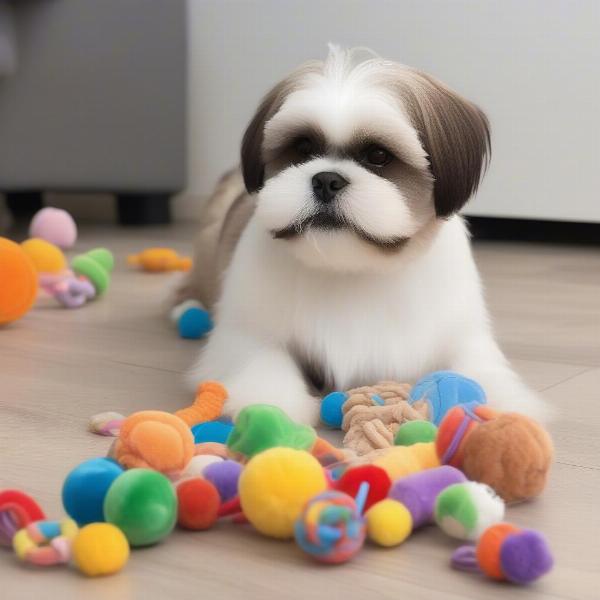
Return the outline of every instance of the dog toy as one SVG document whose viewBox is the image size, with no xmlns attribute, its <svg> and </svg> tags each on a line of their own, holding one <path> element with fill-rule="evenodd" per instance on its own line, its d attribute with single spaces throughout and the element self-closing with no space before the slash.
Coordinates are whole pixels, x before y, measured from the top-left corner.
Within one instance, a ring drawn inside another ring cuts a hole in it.
<svg viewBox="0 0 600 600">
<path fill-rule="evenodd" d="M 204 479 L 210 482 L 214 485 L 218 492 L 222 502 L 226 502 L 238 495 L 238 484 L 242 469 L 242 465 L 236 461 L 230 460 L 225 460 L 212 463 L 206 466 L 202 472 Z"/>
<path fill-rule="evenodd" d="M 473 406 L 456 406 L 449 411 L 439 426 L 435 444 L 440 461 L 444 464 L 449 464 L 458 468 L 462 468 L 465 443 L 469 434 L 481 423 L 496 417 L 497 413 L 486 406 L 480 405 Z"/>
<path fill-rule="evenodd" d="M 554 561 L 548 545 L 544 537 L 536 531 L 518 528 L 508 523 L 500 523 L 488 528 L 479 539 L 477 546 L 461 546 L 452 555 L 451 563 L 454 568 L 461 570 L 480 572 L 493 579 L 500 580 L 506 580 L 518 584 L 525 584 L 533 582 L 550 571 Z"/>
<path fill-rule="evenodd" d="M 483 388 L 475 381 L 452 371 L 437 371 L 421 378 L 411 390 L 408 401 L 414 408 L 426 407 L 426 419 L 438 426 L 448 411 L 455 406 L 466 404 L 486 404 L 486 397 Z"/>
<path fill-rule="evenodd" d="M 39 566 L 50 566 L 69 562 L 71 555 L 71 548 L 72 542 L 78 530 L 76 523 L 70 519 L 64 519 L 60 521 L 37 521 L 29 524 L 14 535 L 12 543 L 15 553 L 19 559 L 25 562 Z"/>
<path fill-rule="evenodd" d="M 380 501 L 373 505 L 365 514 L 367 526 L 367 535 L 370 541 L 380 546 L 387 547 L 397 546 L 406 540 L 412 532 L 413 528 L 413 521 L 411 513 L 402 503 L 389 498 Z"/>
<path fill-rule="evenodd" d="M 217 463 L 223 462 L 223 458 L 218 456 L 207 454 L 203 454 L 199 455 L 195 455 L 190 461 L 182 472 L 170 476 L 171 480 L 177 483 L 185 479 L 196 477 L 203 477 L 203 473 L 207 466 L 219 462 Z"/>
<path fill-rule="evenodd" d="M 126 417 L 118 412 L 108 411 L 107 412 L 99 413 L 91 417 L 88 423 L 88 431 L 95 434 L 100 435 L 114 437 L 118 436 L 122 423 Z"/>
<path fill-rule="evenodd" d="M 96 248 L 85 253 L 74 257 L 71 262 L 71 268 L 76 275 L 86 277 L 94 287 L 97 297 L 105 293 L 110 283 L 111 273 L 114 267 L 114 258 L 111 252 L 105 248 Z"/>
<path fill-rule="evenodd" d="M 21 243 L 21 247 L 26 254 L 30 257 L 38 274 L 44 273 L 57 274 L 64 272 L 67 268 L 67 263 L 64 254 L 56 245 L 39 238 L 31 238 Z"/>
<path fill-rule="evenodd" d="M 77 277 L 68 274 L 56 277 L 44 274 L 40 276 L 40 285 L 44 290 L 48 294 L 55 298 L 58 302 L 67 308 L 78 308 L 96 297 L 96 290 L 92 283 L 85 277 Z"/>
<path fill-rule="evenodd" d="M 310 451 L 313 456 L 320 462 L 322 466 L 326 467 L 346 461 L 348 457 L 348 452 L 343 449 L 337 448 L 323 438 L 317 437 Z"/>
<path fill-rule="evenodd" d="M 190 427 L 207 421 L 211 421 L 220 417 L 224 405 L 227 398 L 227 391 L 221 384 L 215 381 L 204 381 L 198 385 L 195 399 L 193 404 L 189 407 L 176 411 L 175 415 L 181 419 Z"/>
<path fill-rule="evenodd" d="M 449 536 L 463 540 L 477 540 L 487 528 L 503 520 L 505 511 L 505 505 L 501 498 L 487 485 L 473 481 L 458 483 L 449 486 L 439 493 L 435 502 L 434 518 L 438 526 Z"/>
<path fill-rule="evenodd" d="M 21 491 L 9 489 L 0 492 L 0 546 L 10 547 L 12 544 L 12 540 L 16 532 L 32 522 L 46 519 L 44 512 L 33 498 Z"/>
<path fill-rule="evenodd" d="M 126 468 L 137 467 L 147 467 L 168 475 L 175 476 L 184 470 L 194 455 L 194 440 L 190 429 L 182 419 L 175 415 L 160 411 L 140 411 L 129 416 L 123 421 L 113 450 L 115 459 Z"/>
<path fill-rule="evenodd" d="M 406 476 L 394 482 L 387 497 L 403 503 L 412 516 L 412 524 L 415 529 L 433 522 L 434 513 L 438 494 L 452 484 L 465 482 L 466 478 L 462 472 L 452 466 L 441 466 L 436 468 Z"/>
<path fill-rule="evenodd" d="M 147 469 L 135 468 L 124 472 L 113 482 L 106 495 L 104 502 L 104 517 L 106 521 L 115 525 L 123 531 L 131 546 L 146 546 L 156 543 L 165 537 L 172 531 L 177 519 L 177 498 L 171 483 L 166 477 L 159 472 Z"/>
<path fill-rule="evenodd" d="M 191 479 L 187 479 L 179 483 L 176 487 L 176 491 L 178 502 L 177 522 L 180 527 L 192 530 L 204 530 L 210 528 L 218 518 L 218 513 L 221 501 L 221 498 L 216 487 L 208 480 L 197 477 Z"/>
<path fill-rule="evenodd" d="M 362 515 L 364 504 L 368 491 L 368 484 L 363 483 L 357 496 L 356 500 L 347 494 L 335 491 L 329 491 L 318 495 L 308 501 L 294 526 L 294 536 L 297 544 L 304 552 L 320 562 L 328 564 L 337 564 L 348 561 L 363 547 L 366 531 L 365 520 Z"/>
<path fill-rule="evenodd" d="M 47 207 L 38 211 L 33 217 L 29 227 L 29 235 L 33 238 L 40 238 L 57 246 L 63 249 L 67 249 L 73 246 L 77 238 L 77 227 L 75 222 L 71 215 L 65 210 L 52 207 Z"/>
<path fill-rule="evenodd" d="M 436 453 L 435 445 L 432 443 L 418 443 L 410 446 L 393 446 L 388 448 L 371 451 L 369 454 L 359 457 L 354 464 L 371 463 L 384 469 L 392 481 L 413 473 L 440 466 L 440 463 Z"/>
<path fill-rule="evenodd" d="M 392 483 L 386 471 L 383 469 L 374 465 L 361 465 L 347 469 L 333 485 L 336 490 L 343 492 L 353 497 L 358 494 L 359 489 L 365 482 L 369 484 L 368 494 L 365 500 L 365 510 L 369 510 L 372 505 L 383 499 L 387 496 Z"/>
<path fill-rule="evenodd" d="M 553 458 L 553 446 L 550 436 L 540 425 L 528 417 L 515 413 L 504 413 L 494 419 L 480 425 L 469 434 L 464 446 L 463 470 L 468 478 L 489 485 L 508 503 L 532 498 L 541 494 L 546 484 L 548 474 Z"/>
<path fill-rule="evenodd" d="M 25 253 L 20 245 L 5 238 L 0 238 L 0 325 L 15 321 L 23 316 L 31 309 L 37 296 L 38 286 L 37 274 L 34 265 L 29 256 Z"/>
<path fill-rule="evenodd" d="M 130 255 L 127 260 L 130 265 L 139 266 L 144 270 L 150 272 L 183 271 L 189 271 L 192 266 L 191 258 L 179 255 L 176 251 L 170 248 L 155 247 L 146 249 L 136 255 Z"/>
<path fill-rule="evenodd" d="M 267 449 L 278 447 L 294 448 L 300 450 L 309 450 L 315 443 L 317 437 L 314 429 L 310 426 L 295 424 L 280 407 L 263 404 L 256 404 L 246 407 L 239 412 L 233 429 L 229 435 L 227 445 L 229 449 L 235 456 L 239 456 L 243 459 L 248 459 Z"/>
<path fill-rule="evenodd" d="M 213 329 L 214 325 L 209 312 L 196 300 L 187 300 L 176 306 L 172 310 L 170 316 L 172 321 L 176 324 L 180 337 L 187 339 L 199 339 L 205 336 Z"/>
<path fill-rule="evenodd" d="M 91 523 L 80 529 L 73 541 L 72 548 L 73 559 L 76 566 L 84 575 L 91 577 L 109 575 L 120 571 L 128 561 L 130 552 L 129 544 L 123 532 L 117 527 L 108 523 Z"/>
<path fill-rule="evenodd" d="M 307 452 L 290 448 L 276 447 L 264 451 L 253 456 L 242 471 L 239 480 L 239 498 L 241 507 L 246 518 L 258 531 L 267 536 L 284 539 L 293 537 L 294 525 L 307 501 L 327 489 L 327 482 L 321 466 L 317 460 Z"/>
<path fill-rule="evenodd" d="M 196 444 L 210 442 L 225 444 L 227 441 L 229 435 L 233 429 L 233 423 L 220 420 L 212 420 L 194 425 L 191 429 Z"/>
<path fill-rule="evenodd" d="M 108 490 L 116 478 L 123 473 L 123 468 L 116 462 L 109 458 L 95 458 L 81 463 L 68 474 L 63 484 L 62 491 L 62 500 L 66 513 L 80 525 L 84 525 L 94 522 L 104 521 L 103 504 Z"/>
<path fill-rule="evenodd" d="M 418 443 L 422 443 L 435 442 L 437 435 L 437 427 L 432 423 L 428 421 L 418 420 L 404 422 L 398 429 L 394 438 L 394 445 L 403 446 L 409 446 Z"/>
</svg>

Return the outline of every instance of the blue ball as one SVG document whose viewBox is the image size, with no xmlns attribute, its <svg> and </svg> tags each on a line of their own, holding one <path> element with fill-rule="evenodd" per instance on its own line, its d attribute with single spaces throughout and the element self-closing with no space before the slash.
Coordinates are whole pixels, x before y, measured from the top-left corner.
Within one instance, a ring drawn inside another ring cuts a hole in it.
<svg viewBox="0 0 600 600">
<path fill-rule="evenodd" d="M 486 397 L 483 388 L 475 381 L 452 371 L 436 371 L 421 378 L 412 389 L 408 401 L 410 405 L 423 399 L 429 404 L 430 412 L 430 421 L 438 426 L 448 411 L 455 406 L 473 403 L 478 404 L 486 404 Z"/>
<path fill-rule="evenodd" d="M 219 420 L 209 421 L 195 425 L 191 429 L 195 443 L 216 442 L 225 444 L 230 433 L 234 427 L 232 423 Z"/>
<path fill-rule="evenodd" d="M 349 396 L 344 392 L 335 391 L 329 394 L 322 399 L 320 410 L 320 417 L 322 422 L 331 428 L 340 429 L 341 427 L 343 418 L 342 407 Z"/>
<path fill-rule="evenodd" d="M 109 458 L 96 458 L 81 463 L 70 472 L 65 480 L 62 490 L 62 502 L 67 514 L 81 526 L 93 522 L 104 522 L 103 504 L 105 496 L 113 482 L 124 470 L 117 462 Z"/>
<path fill-rule="evenodd" d="M 177 325 L 180 336 L 186 339 L 200 339 L 213 329 L 213 322 L 208 311 L 198 307 L 191 307 L 184 311 L 179 318 Z"/>
</svg>

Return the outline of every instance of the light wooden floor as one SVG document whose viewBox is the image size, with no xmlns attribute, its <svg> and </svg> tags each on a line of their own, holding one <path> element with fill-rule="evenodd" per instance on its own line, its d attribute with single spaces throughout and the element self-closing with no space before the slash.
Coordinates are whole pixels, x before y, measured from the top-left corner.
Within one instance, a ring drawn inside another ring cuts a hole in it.
<svg viewBox="0 0 600 600">
<path fill-rule="evenodd" d="M 509 518 L 518 524 L 545 531 L 556 554 L 556 569 L 532 588 L 512 588 L 451 570 L 447 563 L 454 545 L 433 528 L 416 533 L 404 546 L 390 550 L 367 548 L 350 564 L 329 569 L 307 561 L 292 544 L 277 542 L 226 523 L 207 533 L 176 533 L 160 545 L 135 552 L 124 572 L 114 577 L 91 581 L 64 567 L 37 572 L 18 565 L 9 552 L 0 553 L 0 597 L 11 600 L 44 596 L 68 599 L 187 598 L 326 598 L 330 600 L 355 598 L 432 599 L 557 598 L 600 599 L 600 332 L 600 250 L 511 244 L 479 244 L 476 251 L 501 343 L 525 379 L 559 410 L 560 419 L 550 427 L 557 446 L 557 459 L 547 491 L 540 500 L 509 509 Z M 91 414 L 110 409 L 126 413 L 145 408 L 176 409 L 191 401 L 181 376 L 199 347 L 197 342 L 179 340 L 169 322 L 163 318 L 161 304 L 171 275 L 151 275 L 131 272 L 124 263 L 125 254 L 151 245 L 170 244 L 180 251 L 190 251 L 191 230 L 180 228 L 117 231 L 97 228 L 84 230 L 78 249 L 107 244 L 118 256 L 113 286 L 105 298 L 78 311 L 61 310 L 50 304 L 36 308 L 26 318 L 0 331 L 0 487 L 20 487 L 35 496 L 54 519 L 61 515 L 60 492 L 63 479 L 71 467 L 87 458 L 105 454 L 110 441 L 86 433 L 86 421 Z"/>
</svg>

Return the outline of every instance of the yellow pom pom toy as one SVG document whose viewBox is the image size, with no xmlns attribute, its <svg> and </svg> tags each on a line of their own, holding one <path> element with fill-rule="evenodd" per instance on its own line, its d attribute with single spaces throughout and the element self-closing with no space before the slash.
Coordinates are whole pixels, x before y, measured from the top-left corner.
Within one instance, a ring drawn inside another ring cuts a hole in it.
<svg viewBox="0 0 600 600">
<path fill-rule="evenodd" d="M 37 272 L 49 274 L 59 274 L 67 269 L 67 263 L 64 254 L 58 247 L 51 243 L 39 238 L 31 238 L 21 243 L 22 249 L 31 259 Z"/>
<path fill-rule="evenodd" d="M 327 489 L 327 481 L 320 463 L 307 452 L 290 448 L 276 447 L 257 454 L 248 462 L 239 479 L 239 494 L 241 507 L 246 518 L 261 533 L 274 538 L 287 539 L 292 538 L 294 533 L 294 525 L 308 500 Z"/>
<path fill-rule="evenodd" d="M 407 508 L 401 503 L 395 500 L 389 498 L 380 501 L 373 505 L 366 513 L 367 531 L 368 538 L 373 542 L 381 546 L 388 547 L 397 546 L 406 540 L 412 532 L 413 526 L 413 522 L 411 514 Z"/>
<path fill-rule="evenodd" d="M 373 464 L 382 468 L 386 471 L 392 481 L 404 476 L 424 470 L 439 467 L 440 463 L 436 450 L 435 445 L 432 441 L 431 443 L 418 443 L 408 446 L 395 446 L 388 448 L 378 457 L 373 462 Z"/>
<path fill-rule="evenodd" d="M 122 531 L 117 527 L 109 523 L 91 523 L 81 528 L 73 543 L 72 552 L 74 561 L 78 569 L 86 575 L 91 577 L 112 574 L 121 570 L 128 561 L 130 551 L 128 542 Z"/>
</svg>

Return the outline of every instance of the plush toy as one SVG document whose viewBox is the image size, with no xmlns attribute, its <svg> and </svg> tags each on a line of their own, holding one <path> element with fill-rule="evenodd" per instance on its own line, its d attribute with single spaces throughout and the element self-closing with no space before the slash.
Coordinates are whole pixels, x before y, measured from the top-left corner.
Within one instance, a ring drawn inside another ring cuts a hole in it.
<svg viewBox="0 0 600 600">
<path fill-rule="evenodd" d="M 196 444 L 210 442 L 225 444 L 227 441 L 229 435 L 234 427 L 232 422 L 221 420 L 212 420 L 192 426 L 191 430 Z"/>
<path fill-rule="evenodd" d="M 182 419 L 172 414 L 160 411 L 141 411 L 128 416 L 121 426 L 118 438 L 115 443 L 113 451 L 114 458 L 122 465 L 127 468 L 134 467 L 145 467 L 154 469 L 170 476 L 176 476 L 184 470 L 194 455 L 194 441 L 193 436 L 189 428 Z"/>
<path fill-rule="evenodd" d="M 371 463 L 384 469 L 392 481 L 404 476 L 427 469 L 438 467 L 440 463 L 433 443 L 417 443 L 410 446 L 394 446 L 387 448 L 373 451 L 368 454 L 356 459 L 355 464 Z"/>
<path fill-rule="evenodd" d="M 212 483 L 218 491 L 221 501 L 225 502 L 237 496 L 239 479 L 242 471 L 242 465 L 236 461 L 230 460 L 221 460 L 208 465 L 203 469 L 202 474 L 205 480 Z"/>
<path fill-rule="evenodd" d="M 66 259 L 62 251 L 56 245 L 39 238 L 31 238 L 21 243 L 21 248 L 31 259 L 38 274 L 42 273 L 57 274 L 64 272 L 67 268 L 67 264 Z"/>
<path fill-rule="evenodd" d="M 56 276 L 44 274 L 40 274 L 40 286 L 44 289 L 46 293 L 53 297 L 62 305 L 67 308 L 77 308 L 82 306 L 96 297 L 96 290 L 93 284 L 85 277 L 76 277 L 68 272 L 67 274 Z"/>
<path fill-rule="evenodd" d="M 341 476 L 333 485 L 336 490 L 343 492 L 353 497 L 357 495 L 361 486 L 365 483 L 369 485 L 367 498 L 366 496 L 364 509 L 367 510 L 374 504 L 385 498 L 387 496 L 392 483 L 390 478 L 385 470 L 380 467 L 373 465 L 359 465 L 346 470 Z"/>
<path fill-rule="evenodd" d="M 123 532 L 117 527 L 108 523 L 92 523 L 81 528 L 73 540 L 72 549 L 73 560 L 77 568 L 85 575 L 91 577 L 108 575 L 116 573 L 124 567 L 128 560 L 130 552 L 129 544 Z"/>
<path fill-rule="evenodd" d="M 187 300 L 176 306 L 172 310 L 170 314 L 171 320 L 177 327 L 180 337 L 187 339 L 199 339 L 205 336 L 213 329 L 214 325 L 209 312 L 197 300 Z"/>
<path fill-rule="evenodd" d="M 0 325 L 6 324 L 22 317 L 31 309 L 37 296 L 38 286 L 37 274 L 33 263 L 29 256 L 25 253 L 20 245 L 5 238 L 0 238 Z"/>
<path fill-rule="evenodd" d="M 114 437 L 118 436 L 122 423 L 126 417 L 120 413 L 112 411 L 108 411 L 94 415 L 89 419 L 87 429 L 92 433 L 105 436 Z"/>
<path fill-rule="evenodd" d="M 366 526 L 362 513 L 364 506 L 364 500 L 368 492 L 368 484 L 362 484 L 356 499 L 344 493 L 331 491 L 320 494 L 308 501 L 294 527 L 294 536 L 297 544 L 305 553 L 322 563 L 331 564 L 337 564 L 348 561 L 362 548 L 366 533 Z"/>
<path fill-rule="evenodd" d="M 424 443 L 435 442 L 437 435 L 437 428 L 432 422 L 421 420 L 415 420 L 403 423 L 398 429 L 394 438 L 394 445 L 403 446 L 409 446 L 418 443 Z"/>
<path fill-rule="evenodd" d="M 108 288 L 110 283 L 111 273 L 114 267 L 114 258 L 111 252 L 105 248 L 96 248 L 85 253 L 74 257 L 71 262 L 71 268 L 76 275 L 87 278 L 94 287 L 97 296 L 104 294 Z"/>
<path fill-rule="evenodd" d="M 425 418 L 438 426 L 446 414 L 453 406 L 468 404 L 484 404 L 486 400 L 485 392 L 477 382 L 452 371 L 438 371 L 422 377 L 411 390 L 408 402 L 416 408 L 426 408 Z"/>
<path fill-rule="evenodd" d="M 104 521 L 103 504 L 108 490 L 116 478 L 123 473 L 123 468 L 115 461 L 109 458 L 95 458 L 81 463 L 70 472 L 63 483 L 62 492 L 62 500 L 66 513 L 80 525 Z"/>
<path fill-rule="evenodd" d="M 464 446 L 463 470 L 468 478 L 490 485 L 507 503 L 529 499 L 539 495 L 545 487 L 554 452 L 550 436 L 540 425 L 528 417 L 515 413 L 504 413 L 494 419 L 480 425 L 469 434 Z"/>
<path fill-rule="evenodd" d="M 71 215 L 66 210 L 51 207 L 47 207 L 38 211 L 34 216 L 30 224 L 29 231 L 30 238 L 40 238 L 63 249 L 67 249 L 73 246 L 77 238 L 77 227 Z"/>
<path fill-rule="evenodd" d="M 448 535 L 463 540 L 477 540 L 487 528 L 503 520 L 505 511 L 505 504 L 492 488 L 487 485 L 473 481 L 458 483 L 449 486 L 439 493 L 435 502 L 434 518 L 438 526 Z"/>
<path fill-rule="evenodd" d="M 127 262 L 131 265 L 139 266 L 144 270 L 150 272 L 181 271 L 189 271 L 192 266 L 192 260 L 188 257 L 180 256 L 175 250 L 168 248 L 155 247 L 146 249 L 137 255 L 130 255 Z"/>
<path fill-rule="evenodd" d="M 317 460 L 307 452 L 291 448 L 275 447 L 256 454 L 246 465 L 239 478 L 239 497 L 242 510 L 249 522 L 261 533 L 268 536 L 284 539 L 291 538 L 294 533 L 294 524 L 300 515 L 307 501 L 327 489 L 327 482 L 321 466 Z"/>
<path fill-rule="evenodd" d="M 370 541 L 380 546 L 387 547 L 397 546 L 406 540 L 410 535 L 413 529 L 413 521 L 411 513 L 402 503 L 390 498 L 386 498 L 376 503 L 366 512 L 367 534 Z"/>
<path fill-rule="evenodd" d="M 263 451 L 270 448 L 281 447 L 293 448 L 303 450 L 310 450 L 315 443 L 317 437 L 314 429 L 307 425 L 299 425 L 293 422 L 282 409 L 276 406 L 259 404 L 255 404 L 242 409 L 237 416 L 234 427 L 227 440 L 227 445 L 231 453 L 242 460 L 250 458 Z"/>
<path fill-rule="evenodd" d="M 45 520 L 46 516 L 41 508 L 33 498 L 21 491 L 9 489 L 0 492 L 0 546 L 10 547 L 15 533 L 32 522 Z"/>
<path fill-rule="evenodd" d="M 156 543 L 168 535 L 174 527 L 177 519 L 177 498 L 171 482 L 159 472 L 147 469 L 135 468 L 124 472 L 113 482 L 106 495 L 104 502 L 104 517 L 106 521 L 115 525 L 125 534 L 131 546 L 146 546 Z"/>
<path fill-rule="evenodd" d="M 70 519 L 64 519 L 60 521 L 38 521 L 30 523 L 14 535 L 12 542 L 15 553 L 20 560 L 38 566 L 50 566 L 69 562 L 71 555 L 71 546 L 78 530 L 76 523 Z"/>
<path fill-rule="evenodd" d="M 192 530 L 202 530 L 209 529 L 218 518 L 218 513 L 221 500 L 218 490 L 210 481 L 197 477 L 191 479 L 187 479 L 177 484 L 176 491 L 178 502 L 178 511 L 177 522 L 180 527 Z"/>
<path fill-rule="evenodd" d="M 476 546 L 463 546 L 457 549 L 452 556 L 451 564 L 456 569 L 483 573 L 492 579 L 509 581 L 518 584 L 528 584 L 538 579 L 551 570 L 554 561 L 551 552 L 545 539 L 541 534 L 533 530 L 521 529 L 507 523 L 500 523 L 488 528 L 481 536 Z"/>
<path fill-rule="evenodd" d="M 438 494 L 452 484 L 465 482 L 466 478 L 462 472 L 452 466 L 441 466 L 436 468 L 411 474 L 394 482 L 389 492 L 388 497 L 405 505 L 412 517 L 412 524 L 415 529 L 427 524 L 432 523 Z"/>
<path fill-rule="evenodd" d="M 189 407 L 176 411 L 175 415 L 184 421 L 188 426 L 192 427 L 200 423 L 214 420 L 220 417 L 224 405 L 227 398 L 227 392 L 223 385 L 215 381 L 204 381 L 198 385 L 195 399 L 193 404 Z"/>
</svg>

